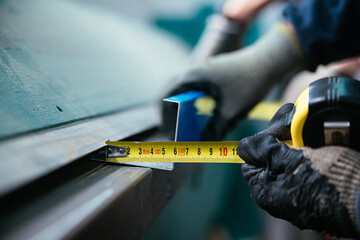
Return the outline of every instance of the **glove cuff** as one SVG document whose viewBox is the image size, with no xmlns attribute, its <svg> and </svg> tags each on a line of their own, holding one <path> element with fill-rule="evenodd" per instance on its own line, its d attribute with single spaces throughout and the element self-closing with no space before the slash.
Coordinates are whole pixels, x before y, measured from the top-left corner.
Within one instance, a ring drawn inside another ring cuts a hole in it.
<svg viewBox="0 0 360 240">
<path fill-rule="evenodd" d="M 360 180 L 360 154 L 352 149 L 342 148 L 343 150 L 334 165 L 334 173 L 330 179 L 330 183 L 334 184 L 336 189 L 340 192 L 340 201 L 345 205 L 349 212 L 350 217 L 354 227 L 357 233 L 356 237 L 360 237 L 360 228 L 357 211 L 357 206 L 360 200 L 359 198 Z"/>
<path fill-rule="evenodd" d="M 357 220 L 356 218 L 357 227 L 360 228 L 360 191 L 359 189 L 357 196 L 356 206 L 356 210 Z"/>
<path fill-rule="evenodd" d="M 351 149 L 343 147 L 331 146 L 330 147 L 320 148 L 314 151 L 304 148 L 303 151 L 304 156 L 310 159 L 312 163 L 312 167 L 328 178 L 329 183 L 335 186 L 335 188 L 339 193 L 339 201 L 346 207 L 348 214 L 347 214 L 351 221 L 353 226 L 353 233 L 351 237 L 360 237 L 360 230 L 358 218 L 358 206 L 360 199 L 359 200 L 360 178 L 360 153 Z M 346 229 L 348 226 L 344 226 Z"/>
</svg>

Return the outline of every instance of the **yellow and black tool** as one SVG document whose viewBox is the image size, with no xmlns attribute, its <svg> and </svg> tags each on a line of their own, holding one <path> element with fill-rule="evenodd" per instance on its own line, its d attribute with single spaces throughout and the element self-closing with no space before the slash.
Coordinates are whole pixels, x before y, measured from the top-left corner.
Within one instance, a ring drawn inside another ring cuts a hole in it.
<svg viewBox="0 0 360 240">
<path fill-rule="evenodd" d="M 290 127 L 293 145 L 295 147 L 308 146 L 314 148 L 331 145 L 345 146 L 360 151 L 360 83 L 358 80 L 342 77 L 328 77 L 316 81 L 310 84 L 299 96 L 295 103 L 292 113 L 288 115 L 287 123 Z"/>
<path fill-rule="evenodd" d="M 342 77 L 330 77 L 321 79 L 310 84 L 299 96 L 294 105 L 294 109 L 287 117 L 286 125 L 290 127 L 292 139 L 292 145 L 295 147 L 307 146 L 315 148 L 327 145 L 335 145 L 346 146 L 360 151 L 360 82 L 356 80 Z M 187 162 L 196 163 L 240 163 L 244 162 L 237 154 L 236 150 L 238 142 L 138 142 L 108 141 L 106 151 L 106 162 L 116 162 L 120 163 L 133 162 L 168 162 L 183 163 Z"/>
</svg>

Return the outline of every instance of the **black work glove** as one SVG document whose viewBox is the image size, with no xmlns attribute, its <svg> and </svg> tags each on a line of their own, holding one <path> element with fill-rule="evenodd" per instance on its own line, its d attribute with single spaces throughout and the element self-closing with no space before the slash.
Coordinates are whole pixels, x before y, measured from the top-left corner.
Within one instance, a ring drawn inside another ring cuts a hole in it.
<svg viewBox="0 0 360 240">
<path fill-rule="evenodd" d="M 360 153 L 346 147 L 328 146 L 316 149 L 306 148 L 291 148 L 277 140 L 290 140 L 289 129 L 285 127 L 286 114 L 292 110 L 293 104 L 286 104 L 277 112 L 266 130 L 251 137 L 243 139 L 238 146 L 238 155 L 247 162 L 242 165 L 242 172 L 249 186 L 251 195 L 259 206 L 275 217 L 287 220 L 301 229 L 310 229 L 336 236 L 358 238 L 360 233 L 356 206 L 360 185 Z"/>
</svg>

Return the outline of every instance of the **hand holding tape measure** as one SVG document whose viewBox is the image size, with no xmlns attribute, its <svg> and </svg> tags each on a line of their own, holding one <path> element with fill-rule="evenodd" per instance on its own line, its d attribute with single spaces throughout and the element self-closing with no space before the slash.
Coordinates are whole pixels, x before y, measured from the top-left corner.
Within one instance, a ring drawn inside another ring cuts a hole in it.
<svg viewBox="0 0 360 240">
<path fill-rule="evenodd" d="M 250 189 L 251 195 L 259 206 L 275 217 L 287 220 L 301 229 L 312 229 L 320 232 L 343 237 L 360 237 L 360 230 L 357 223 L 357 199 L 360 187 L 360 153 L 354 150 L 359 150 L 360 142 L 358 138 L 359 134 L 360 110 L 360 81 L 344 78 L 325 78 L 312 83 L 299 97 L 295 104 L 285 104 L 279 109 L 270 122 L 266 130 L 255 135 L 241 140 L 237 146 L 237 142 L 145 142 L 141 143 L 127 142 L 107 142 L 107 162 L 145 161 L 152 162 L 223 162 L 240 163 L 244 161 L 237 156 L 241 157 L 246 161 L 242 166 L 242 174 L 247 182 Z M 293 141 L 294 148 L 283 142 Z"/>
<path fill-rule="evenodd" d="M 284 125 L 290 128 L 292 143 L 294 147 L 308 146 L 315 148 L 327 145 L 335 145 L 346 146 L 360 151 L 360 141 L 356 139 L 360 134 L 360 82 L 352 79 L 339 77 L 329 77 L 314 82 L 300 94 L 291 112 L 287 114 Z M 237 142 L 135 142 L 107 141 L 106 162 L 209 162 L 238 163 L 245 162 L 236 154 Z"/>
<path fill-rule="evenodd" d="M 241 140 L 238 146 L 238 154 L 247 162 L 242 165 L 242 173 L 249 186 L 251 195 L 259 206 L 275 217 L 287 220 L 301 229 L 311 229 L 319 232 L 346 238 L 360 238 L 360 229 L 358 223 L 359 210 L 357 208 L 360 185 L 360 159 L 358 135 L 360 88 L 360 81 L 343 78 L 326 78 L 313 83 L 300 96 L 294 105 L 287 104 L 280 108 L 273 118 L 266 130 L 258 134 Z M 292 148 L 279 141 L 291 140 L 297 148 Z M 301 147 L 302 144 L 311 147 Z"/>
</svg>

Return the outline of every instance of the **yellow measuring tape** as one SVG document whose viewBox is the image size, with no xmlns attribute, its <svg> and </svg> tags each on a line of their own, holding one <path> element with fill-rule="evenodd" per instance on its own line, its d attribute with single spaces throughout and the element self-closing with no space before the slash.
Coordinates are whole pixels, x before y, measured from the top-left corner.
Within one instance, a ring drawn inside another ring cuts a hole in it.
<svg viewBox="0 0 360 240">
<path fill-rule="evenodd" d="M 187 163 L 241 163 L 245 162 L 237 155 L 237 150 L 238 141 L 203 142 L 137 142 L 115 141 L 107 141 L 106 156 L 106 162 L 120 163 L 133 162 L 164 162 Z M 261 102 L 249 114 L 250 119 L 270 120 L 273 115 L 281 105 L 279 102 Z"/>
<path fill-rule="evenodd" d="M 117 163 L 124 162 L 161 162 L 190 163 L 241 163 L 245 162 L 237 155 L 237 146 L 238 142 L 234 141 L 208 142 L 135 142 L 113 141 L 107 141 L 107 156 L 105 161 Z"/>
</svg>

